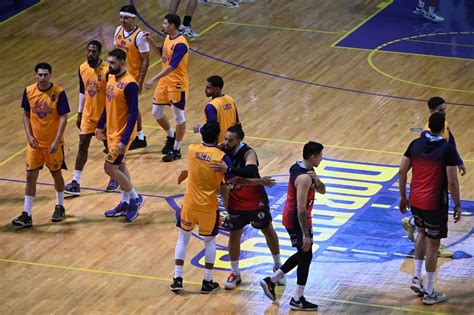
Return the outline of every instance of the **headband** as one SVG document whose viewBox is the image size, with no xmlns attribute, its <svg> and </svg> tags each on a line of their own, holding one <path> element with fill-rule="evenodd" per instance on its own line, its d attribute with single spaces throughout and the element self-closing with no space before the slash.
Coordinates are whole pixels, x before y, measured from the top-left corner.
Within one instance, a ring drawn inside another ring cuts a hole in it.
<svg viewBox="0 0 474 315">
<path fill-rule="evenodd" d="M 136 16 L 135 14 L 127 12 L 121 11 L 120 14 L 121 17 L 130 17 L 135 18 Z"/>
</svg>

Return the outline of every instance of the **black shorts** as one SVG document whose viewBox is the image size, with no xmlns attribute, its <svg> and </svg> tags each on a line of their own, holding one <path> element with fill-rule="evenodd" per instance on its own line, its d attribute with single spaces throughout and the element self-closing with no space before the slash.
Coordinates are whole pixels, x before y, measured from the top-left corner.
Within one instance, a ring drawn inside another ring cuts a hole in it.
<svg viewBox="0 0 474 315">
<path fill-rule="evenodd" d="M 420 228 L 423 229 L 427 237 L 434 239 L 439 239 L 446 238 L 448 233 L 448 210 L 447 208 L 440 210 L 424 210 L 411 206 L 411 211 L 413 216 L 415 220 L 415 224 Z"/>
<path fill-rule="evenodd" d="M 300 250 L 303 244 L 303 234 L 300 228 L 295 228 L 297 229 L 287 229 L 288 234 L 289 234 L 292 246 L 293 247 L 295 247 Z M 311 230 L 310 229 L 309 233 L 311 241 L 311 244 L 313 244 L 313 234 Z"/>
<path fill-rule="evenodd" d="M 243 229 L 246 225 L 251 224 L 253 228 L 260 229 L 268 227 L 272 220 L 271 214 L 268 205 L 257 210 L 238 210 L 228 209 L 229 219 L 227 225 L 230 231 L 234 231 Z"/>
</svg>

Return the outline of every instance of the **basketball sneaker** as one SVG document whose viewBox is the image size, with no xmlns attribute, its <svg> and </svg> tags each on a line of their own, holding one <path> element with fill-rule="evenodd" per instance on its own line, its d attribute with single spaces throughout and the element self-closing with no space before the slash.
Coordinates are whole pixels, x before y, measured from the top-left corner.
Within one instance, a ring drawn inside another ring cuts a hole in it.
<svg viewBox="0 0 474 315">
<path fill-rule="evenodd" d="M 410 224 L 409 222 L 411 218 L 412 217 L 404 217 L 401 222 L 402 222 L 402 225 L 405 230 L 407 236 L 410 241 L 414 242 L 415 241 L 414 230 L 415 232 L 415 227 Z"/>
<path fill-rule="evenodd" d="M 175 136 L 171 137 L 167 136 L 166 139 L 165 146 L 161 149 L 162 154 L 166 154 L 173 150 L 174 143 L 175 139 Z"/>
<path fill-rule="evenodd" d="M 423 286 L 422 279 L 418 279 L 415 275 L 412 279 L 412 285 L 410 286 L 410 290 L 411 289 L 420 296 L 420 297 L 424 295 L 425 293 Z"/>
<path fill-rule="evenodd" d="M 109 182 L 106 189 L 106 192 L 115 192 L 119 191 L 120 188 L 119 185 L 114 179 L 110 178 Z"/>
<path fill-rule="evenodd" d="M 286 284 L 286 277 L 282 277 L 284 278 L 279 279 L 276 284 L 276 285 L 281 286 L 285 286 Z M 273 269 L 273 273 L 274 272 L 280 268 L 274 267 Z"/>
<path fill-rule="evenodd" d="M 31 227 L 32 225 L 32 217 L 25 211 L 23 211 L 20 216 L 12 221 L 12 225 L 19 226 L 23 228 Z"/>
<path fill-rule="evenodd" d="M 193 39 L 198 37 L 198 35 L 197 33 L 193 31 L 192 27 L 190 25 L 188 26 L 181 25 L 179 28 L 180 33 L 186 37 Z"/>
<path fill-rule="evenodd" d="M 301 296 L 299 300 L 300 301 L 297 301 L 292 297 L 289 304 L 290 304 L 290 309 L 294 310 L 305 311 L 315 311 L 318 309 L 318 305 L 307 301 L 306 300 L 304 296 Z"/>
<path fill-rule="evenodd" d="M 183 278 L 181 277 L 175 277 L 177 278 L 173 278 L 173 282 L 170 286 L 170 290 L 177 294 L 179 294 L 184 289 L 183 286 Z"/>
<path fill-rule="evenodd" d="M 443 17 L 439 16 L 433 12 L 432 13 L 425 11 L 423 15 L 423 17 L 437 23 L 443 22 L 445 19 Z"/>
<path fill-rule="evenodd" d="M 204 280 L 202 282 L 201 293 L 206 294 L 208 294 L 214 291 L 217 291 L 220 287 L 218 283 L 214 282 L 213 283 L 213 280 L 208 281 Z"/>
<path fill-rule="evenodd" d="M 275 288 L 275 284 L 272 282 L 270 277 L 266 277 L 260 281 L 260 284 L 266 296 L 273 301 L 277 300 L 276 299 Z"/>
<path fill-rule="evenodd" d="M 65 186 L 65 188 L 64 193 L 70 195 L 76 196 L 80 196 L 80 185 L 77 181 L 73 180 Z"/>
<path fill-rule="evenodd" d="M 423 297 L 423 303 L 429 305 L 431 305 L 443 302 L 448 300 L 448 299 L 443 293 L 432 290 L 434 291 L 430 294 L 425 293 L 425 294 Z"/>
<path fill-rule="evenodd" d="M 139 216 L 139 210 L 143 207 L 144 201 L 143 195 L 142 197 L 139 193 L 138 198 L 132 199 L 131 198 L 129 208 L 125 216 L 126 221 L 131 222 L 136 218 Z"/>
<path fill-rule="evenodd" d="M 137 135 L 134 140 L 132 142 L 129 147 L 129 150 L 133 150 L 135 149 L 147 147 L 147 143 L 146 138 L 145 136 L 143 140 L 141 140 L 139 139 Z"/>
<path fill-rule="evenodd" d="M 445 246 L 441 244 L 438 250 L 438 257 L 449 258 L 453 256 L 454 254 L 454 252 L 450 250 Z"/>
<path fill-rule="evenodd" d="M 56 205 L 52 217 L 52 222 L 58 222 L 63 221 L 66 217 L 65 213 L 65 209 L 64 206 L 60 205 Z"/>
<path fill-rule="evenodd" d="M 236 275 L 236 274 L 232 272 L 228 277 L 224 285 L 224 288 L 227 290 L 231 290 L 241 283 L 241 278 L 240 274 Z"/>
<path fill-rule="evenodd" d="M 413 12 L 414 14 L 418 15 L 423 16 L 426 12 L 423 7 L 416 6 L 416 7 Z"/>
<path fill-rule="evenodd" d="M 163 162 L 171 162 L 177 160 L 181 158 L 181 155 L 180 150 L 174 150 L 174 149 L 170 151 L 162 158 Z"/>
<path fill-rule="evenodd" d="M 129 204 L 125 202 L 121 201 L 114 209 L 110 210 L 109 210 L 104 213 L 105 217 L 114 217 L 125 216 L 129 208 Z"/>
</svg>

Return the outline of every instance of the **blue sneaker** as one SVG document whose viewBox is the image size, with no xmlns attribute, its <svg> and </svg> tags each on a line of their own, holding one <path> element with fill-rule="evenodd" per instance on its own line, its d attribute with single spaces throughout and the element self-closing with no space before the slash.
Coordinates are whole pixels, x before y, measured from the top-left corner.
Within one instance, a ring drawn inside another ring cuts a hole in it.
<svg viewBox="0 0 474 315">
<path fill-rule="evenodd" d="M 120 188 L 119 185 L 114 179 L 110 178 L 108 185 L 106 189 L 106 192 L 115 192 L 119 191 Z"/>
<path fill-rule="evenodd" d="M 125 216 L 127 212 L 128 212 L 130 207 L 128 203 L 121 201 L 114 209 L 106 211 L 104 214 L 107 217 L 114 217 Z"/>
<path fill-rule="evenodd" d="M 125 217 L 126 221 L 132 222 L 134 219 L 138 217 L 139 213 L 139 211 L 142 207 L 144 203 L 144 199 L 142 195 L 141 196 L 139 193 L 138 198 L 132 199 L 130 201 L 130 206 L 127 212 Z"/>
</svg>

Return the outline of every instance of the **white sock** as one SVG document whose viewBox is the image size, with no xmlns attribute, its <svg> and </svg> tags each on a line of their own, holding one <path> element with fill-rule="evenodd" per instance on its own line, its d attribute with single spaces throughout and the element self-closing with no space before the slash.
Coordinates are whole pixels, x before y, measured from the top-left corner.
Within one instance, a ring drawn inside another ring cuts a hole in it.
<svg viewBox="0 0 474 315">
<path fill-rule="evenodd" d="M 304 292 L 305 286 L 299 285 L 297 285 L 296 288 L 295 293 L 293 297 L 295 301 L 299 301 L 300 299 L 304 294 Z"/>
<path fill-rule="evenodd" d="M 209 281 L 213 280 L 212 279 L 212 269 L 209 269 L 205 268 L 205 276 L 204 280 Z"/>
<path fill-rule="evenodd" d="M 25 195 L 24 204 L 24 212 L 27 212 L 29 216 L 31 216 L 31 212 L 34 199 L 34 197 L 32 196 Z"/>
<path fill-rule="evenodd" d="M 429 6 L 429 12 L 430 14 L 434 14 L 435 11 L 435 7 L 433 6 Z"/>
<path fill-rule="evenodd" d="M 82 173 L 82 171 L 78 170 L 74 170 L 73 182 L 74 181 L 76 181 L 79 185 L 80 183 Z"/>
<path fill-rule="evenodd" d="M 426 272 L 426 277 L 427 281 L 426 286 L 426 291 L 428 294 L 432 294 L 434 290 L 434 284 L 435 272 Z"/>
<path fill-rule="evenodd" d="M 143 131 L 144 130 L 141 130 L 137 132 L 137 136 L 139 139 L 140 140 L 144 140 L 145 135 Z"/>
<path fill-rule="evenodd" d="M 420 8 L 424 8 L 425 4 L 424 1 L 420 0 L 418 2 L 418 7 Z"/>
<path fill-rule="evenodd" d="M 408 222 L 409 224 L 410 225 L 414 227 L 416 227 L 415 220 L 413 216 L 411 216 Z"/>
<path fill-rule="evenodd" d="M 64 205 L 64 191 L 60 192 L 56 192 L 57 205 L 65 206 Z"/>
<path fill-rule="evenodd" d="M 415 271 L 415 277 L 417 277 L 420 281 L 422 278 L 422 268 L 424 260 L 416 259 L 414 259 Z"/>
<path fill-rule="evenodd" d="M 175 271 L 174 278 L 181 277 L 182 279 L 183 269 L 183 265 L 175 265 Z"/>
<path fill-rule="evenodd" d="M 271 281 L 272 283 L 276 283 L 281 279 L 283 278 L 285 274 L 283 272 L 281 269 L 279 269 L 274 272 L 274 273 L 271 277 Z"/>
<path fill-rule="evenodd" d="M 131 190 L 127 192 L 129 194 L 129 198 L 131 199 L 135 199 L 138 198 L 138 194 L 135 189 L 136 188 L 132 188 Z"/>
<path fill-rule="evenodd" d="M 273 256 L 274 264 L 275 269 L 276 269 L 280 267 L 281 267 L 282 263 L 281 262 L 280 254 L 276 254 L 278 255 L 271 255 Z"/>
<path fill-rule="evenodd" d="M 174 150 L 178 150 L 180 149 L 181 141 L 179 141 L 175 140 L 174 143 Z"/>
<path fill-rule="evenodd" d="M 236 261 L 230 261 L 231 268 L 232 272 L 236 275 L 240 275 L 239 266 L 239 262 L 238 260 Z"/>
<path fill-rule="evenodd" d="M 170 137 L 174 137 L 174 133 L 171 128 L 167 130 L 166 129 L 167 136 Z"/>
<path fill-rule="evenodd" d="M 122 190 L 121 193 L 121 202 L 126 202 L 124 203 L 130 204 L 130 197 L 128 192 Z"/>
</svg>

